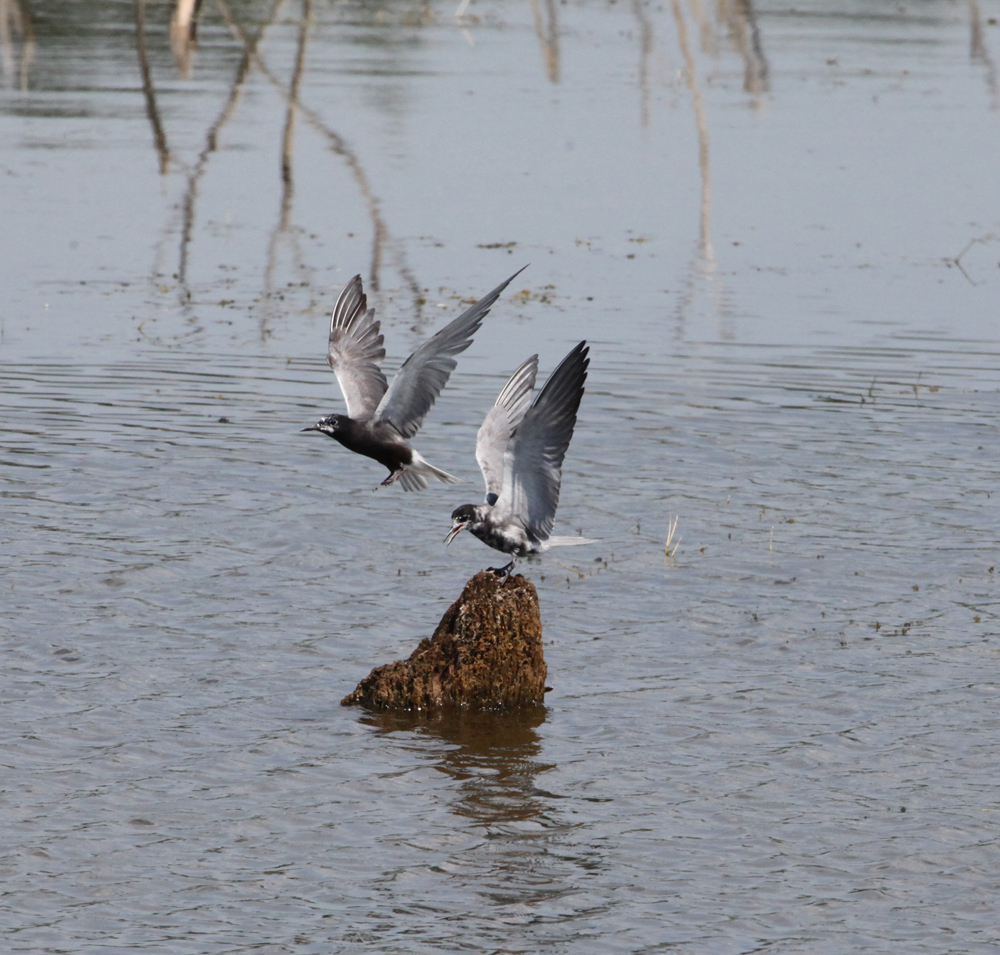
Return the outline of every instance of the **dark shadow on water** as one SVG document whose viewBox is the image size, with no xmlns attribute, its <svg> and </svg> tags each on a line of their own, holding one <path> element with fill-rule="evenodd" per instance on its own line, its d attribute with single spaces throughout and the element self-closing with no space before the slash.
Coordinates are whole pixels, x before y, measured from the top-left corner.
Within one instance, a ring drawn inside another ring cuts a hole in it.
<svg viewBox="0 0 1000 955">
<path fill-rule="evenodd" d="M 436 714 L 389 713 L 368 713 L 360 720 L 383 734 L 409 733 L 432 744 L 428 751 L 439 770 L 460 783 L 460 795 L 452 807 L 458 815 L 488 827 L 526 821 L 546 814 L 555 795 L 536 786 L 536 776 L 554 768 L 553 764 L 536 762 L 542 743 L 536 729 L 546 720 L 547 708 L 539 707 L 501 713 L 482 713 L 455 711 Z"/>
<path fill-rule="evenodd" d="M 489 905 L 480 912 L 483 919 L 506 918 L 512 905 L 518 919 L 524 907 L 546 906 L 551 922 L 570 921 L 584 908 L 593 910 L 584 885 L 587 879 L 608 865 L 601 852 L 587 842 L 586 823 L 575 817 L 572 798 L 541 788 L 538 778 L 557 769 L 557 765 L 539 760 L 543 740 L 537 731 L 548 715 L 545 706 L 503 713 L 474 713 L 458 711 L 437 714 L 367 713 L 359 719 L 386 737 L 400 734 L 394 743 L 420 755 L 455 784 L 448 788 L 448 808 L 456 815 L 454 829 L 471 837 L 449 853 L 446 865 L 438 870 L 451 876 L 438 895 L 442 904 L 450 897 L 465 898 L 469 889 Z"/>
</svg>

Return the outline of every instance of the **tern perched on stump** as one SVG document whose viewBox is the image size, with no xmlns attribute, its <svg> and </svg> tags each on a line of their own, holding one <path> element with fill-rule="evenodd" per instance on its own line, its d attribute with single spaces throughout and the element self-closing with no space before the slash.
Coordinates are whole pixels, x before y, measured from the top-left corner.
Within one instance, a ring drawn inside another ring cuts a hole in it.
<svg viewBox="0 0 1000 955">
<path fill-rule="evenodd" d="M 562 463 L 572 436 L 589 364 L 587 343 L 581 341 L 561 362 L 533 402 L 529 402 L 537 373 L 537 355 L 531 356 L 513 373 L 486 417 L 477 435 L 476 456 L 486 483 L 486 499 L 483 505 L 464 504 L 452 513 L 452 527 L 444 542 L 449 543 L 465 528 L 484 543 L 513 557 L 511 562 L 497 572 L 510 576 L 517 558 L 546 551 L 551 547 L 595 543 L 583 537 L 557 537 L 551 535 L 560 492 Z"/>
<path fill-rule="evenodd" d="M 324 433 L 352 451 L 375 459 L 391 472 L 380 486 L 386 486 L 398 481 L 406 492 L 426 488 L 429 478 L 448 484 L 461 483 L 458 478 L 430 464 L 409 444 L 458 363 L 454 359 L 472 343 L 472 337 L 499 296 L 521 269 L 418 347 L 401 366 L 390 386 L 379 366 L 386 355 L 379 323 L 368 306 L 360 275 L 354 276 L 342 291 L 332 312 L 327 358 L 336 376 L 347 406 L 347 414 L 333 414 L 302 430 Z"/>
</svg>

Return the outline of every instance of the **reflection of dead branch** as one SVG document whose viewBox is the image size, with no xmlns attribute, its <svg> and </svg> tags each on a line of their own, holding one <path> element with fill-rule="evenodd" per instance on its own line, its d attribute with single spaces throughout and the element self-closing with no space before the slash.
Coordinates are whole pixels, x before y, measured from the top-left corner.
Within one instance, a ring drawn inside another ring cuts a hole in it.
<svg viewBox="0 0 1000 955">
<path fill-rule="evenodd" d="M 287 98 L 286 120 L 282 139 L 282 182 L 291 185 L 291 158 L 295 116 L 305 58 L 306 47 L 311 18 L 311 0 L 303 0 L 302 18 L 299 35 L 295 64 Z"/>
<path fill-rule="evenodd" d="M 653 46 L 653 32 L 651 23 L 647 14 L 643 0 L 633 0 L 633 11 L 639 23 L 640 39 L 640 58 L 639 71 L 641 124 L 644 129 L 649 126 L 650 98 L 650 88 L 648 62 Z"/>
<path fill-rule="evenodd" d="M 724 319 L 728 311 L 712 240 L 711 219 L 712 185 L 709 158 L 709 140 L 707 118 L 702 92 L 698 83 L 695 59 L 689 42 L 687 24 L 678 0 L 670 0 L 676 25 L 679 44 L 685 67 L 685 81 L 692 98 L 699 143 L 699 167 L 702 183 L 700 209 L 700 235 L 698 253 L 687 278 L 685 290 L 678 302 L 677 315 L 682 321 L 700 289 L 704 288 L 712 301 L 713 312 Z M 724 325 L 721 332 L 724 338 L 732 338 L 732 330 Z"/>
<path fill-rule="evenodd" d="M 184 33 L 190 41 L 197 40 L 197 18 L 201 8 L 202 0 L 176 0 L 175 10 L 171 23 L 172 33 Z"/>
<path fill-rule="evenodd" d="M 994 234 L 988 234 L 983 236 L 970 240 L 960 253 L 953 259 L 944 261 L 950 261 L 955 264 L 970 284 L 974 286 L 981 283 L 974 282 L 964 268 L 961 261 L 974 245 L 979 244 L 985 245 L 996 240 L 998 237 Z"/>
<path fill-rule="evenodd" d="M 21 0 L 0 0 L 0 50 L 4 80 L 6 85 L 14 85 L 15 74 L 20 74 L 18 84 L 20 89 L 26 91 L 28 87 L 29 67 L 34 58 L 36 42 L 33 20 L 28 9 Z M 17 54 L 14 47 L 13 37 L 15 33 L 21 38 L 22 44 L 20 71 L 17 66 Z"/>
<path fill-rule="evenodd" d="M 560 56 L 558 36 L 558 29 L 557 8 L 555 0 L 545 0 L 547 24 L 543 23 L 543 18 L 539 0 L 530 0 L 534 17 L 535 31 L 541 45 L 544 60 L 546 65 L 547 77 L 551 83 L 558 83 L 560 79 Z"/>
<path fill-rule="evenodd" d="M 981 60 L 986 52 L 981 15 L 977 0 L 967 0 L 970 14 L 970 55 L 972 60 Z"/>
<path fill-rule="evenodd" d="M 701 48 L 704 53 L 713 57 L 717 55 L 716 33 L 712 21 L 706 14 L 701 0 L 690 0 L 690 6 L 693 16 L 699 27 L 701 38 Z"/>
<path fill-rule="evenodd" d="M 265 271 L 263 300 L 267 303 L 273 292 L 278 246 L 282 236 L 290 236 L 289 228 L 294 190 L 292 171 L 292 161 L 295 119 L 302 76 L 304 68 L 307 42 L 312 17 L 311 0 L 303 0 L 302 13 L 295 63 L 287 95 L 286 115 L 282 141 L 281 168 L 282 189 L 281 210 L 279 221 L 272 233 L 268 248 L 267 265 Z M 292 242 L 297 253 L 297 244 L 291 235 Z M 266 327 L 262 325 L 262 335 L 266 335 Z M 295 255 L 301 266 L 301 255 Z"/>
<path fill-rule="evenodd" d="M 696 68 L 688 37 L 686 21 L 680 7 L 679 0 L 670 0 L 677 28 L 678 40 L 685 66 L 685 76 L 686 84 L 692 96 L 692 104 L 695 115 L 699 146 L 699 166 L 702 183 L 700 211 L 700 246 L 701 254 L 706 261 L 714 261 L 714 251 L 711 234 L 711 194 L 712 188 L 709 158 L 709 144 L 707 119 L 701 90 L 697 81 Z"/>
<path fill-rule="evenodd" d="M 189 245 L 191 241 L 199 183 L 207 167 L 208 160 L 218 147 L 218 137 L 221 130 L 234 113 L 258 45 L 262 39 L 265 31 L 273 22 L 285 0 L 274 0 L 269 16 L 262 24 L 255 35 L 244 39 L 244 53 L 231 86 L 229 95 L 220 112 L 206 133 L 205 144 L 193 169 L 189 174 L 182 210 L 183 219 L 178 272 L 178 280 L 181 286 L 182 296 L 186 299 L 190 297 L 190 292 L 186 287 Z M 224 15 L 228 8 L 223 0 L 218 0 Z"/>
<path fill-rule="evenodd" d="M 197 40 L 197 18 L 203 0 L 176 0 L 175 10 L 171 20 L 170 33 L 171 45 L 178 71 L 183 78 L 188 78 L 190 74 L 192 56 Z"/>
<path fill-rule="evenodd" d="M 136 45 L 140 68 L 142 74 L 143 88 L 147 112 L 153 132 L 155 146 L 159 159 L 160 174 L 166 174 L 169 162 L 169 152 L 165 134 L 159 115 L 147 52 L 145 28 L 145 0 L 136 0 L 135 7 L 136 37 Z"/>
<path fill-rule="evenodd" d="M 744 58 L 745 67 L 744 80 L 744 90 L 751 95 L 758 96 L 769 90 L 769 65 L 763 51 L 759 28 L 752 0 L 720 0 L 719 8 L 720 16 L 728 24 L 734 44 Z"/>
<path fill-rule="evenodd" d="M 750 37 L 749 52 L 745 54 L 746 64 L 744 87 L 746 92 L 756 95 L 769 91 L 769 64 L 763 50 L 760 31 L 752 0 L 737 0 L 737 6 L 741 20 L 745 25 Z"/>
<path fill-rule="evenodd" d="M 987 47 L 984 34 L 978 0 L 967 0 L 970 14 L 970 56 L 973 61 L 982 63 L 986 71 L 986 82 L 990 95 L 990 109 L 995 110 L 1000 109 L 1000 85 L 998 81 L 997 68 Z"/>
<path fill-rule="evenodd" d="M 369 282 L 372 291 L 379 290 L 379 277 L 382 261 L 383 249 L 389 240 L 389 233 L 382 216 L 380 200 L 373 192 L 365 170 L 356 154 L 343 137 L 328 126 L 317 112 L 299 101 L 296 109 L 315 130 L 325 138 L 331 151 L 343 158 L 351 172 L 360 193 L 366 203 L 373 228 L 373 243 Z M 284 95 L 288 96 L 283 83 L 270 69 L 254 45 L 253 50 L 248 47 L 248 37 L 242 25 L 233 17 L 225 0 L 217 0 L 227 25 L 244 46 L 246 53 L 263 76 Z M 392 247 L 395 267 L 410 289 L 413 298 L 415 318 L 419 321 L 422 307 L 423 297 L 419 284 L 406 263 L 400 250 Z"/>
</svg>

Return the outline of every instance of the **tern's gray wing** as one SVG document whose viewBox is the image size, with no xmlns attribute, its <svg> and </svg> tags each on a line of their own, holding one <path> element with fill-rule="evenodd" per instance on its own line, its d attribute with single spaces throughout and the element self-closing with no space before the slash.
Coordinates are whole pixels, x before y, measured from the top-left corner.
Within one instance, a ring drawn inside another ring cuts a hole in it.
<svg viewBox="0 0 1000 955">
<path fill-rule="evenodd" d="M 374 412 L 387 389 L 387 380 L 378 365 L 385 357 L 383 337 L 380 333 L 380 322 L 374 320 L 374 309 L 368 309 L 360 275 L 355 275 L 341 292 L 332 313 L 328 352 L 328 361 L 336 375 L 346 403 L 348 416 L 355 418 Z"/>
<path fill-rule="evenodd" d="M 425 417 L 446 383 L 457 363 L 454 357 L 467 348 L 486 315 L 501 293 L 521 269 L 425 342 L 407 359 L 393 380 L 376 411 L 377 417 L 390 424 L 405 438 L 411 438 L 419 429 Z"/>
<path fill-rule="evenodd" d="M 491 505 L 495 504 L 503 488 L 504 465 L 504 453 L 515 430 L 528 410 L 537 372 L 538 356 L 534 354 L 518 368 L 505 385 L 493 406 L 487 414 L 477 436 L 476 457 L 486 483 L 486 502 Z"/>
<path fill-rule="evenodd" d="M 505 454 L 503 488 L 493 511 L 496 521 L 512 519 L 520 522 L 532 539 L 541 543 L 550 536 L 558 503 L 563 459 L 571 439 L 586 378 L 589 361 L 587 342 L 580 342 L 563 360 L 550 377 L 517 428 Z"/>
</svg>

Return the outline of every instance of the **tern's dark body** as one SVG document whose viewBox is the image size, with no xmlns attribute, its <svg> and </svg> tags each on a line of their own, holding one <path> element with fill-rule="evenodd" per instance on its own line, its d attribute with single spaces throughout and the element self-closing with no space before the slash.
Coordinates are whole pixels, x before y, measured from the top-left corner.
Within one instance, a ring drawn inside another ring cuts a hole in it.
<svg viewBox="0 0 1000 955">
<path fill-rule="evenodd" d="M 412 465 L 414 458 L 414 451 L 407 441 L 389 424 L 375 420 L 370 416 L 354 419 L 346 415 L 333 414 L 321 420 L 312 428 L 329 436 L 351 451 L 373 459 L 388 469 L 392 474 Z"/>
<path fill-rule="evenodd" d="M 455 357 L 466 349 L 496 300 L 514 275 L 417 348 L 389 384 L 379 366 L 385 356 L 382 333 L 373 309 L 368 309 L 360 275 L 353 278 L 341 292 L 331 317 L 327 360 L 337 376 L 347 407 L 347 415 L 335 414 L 323 418 L 303 431 L 317 431 L 332 438 L 351 451 L 375 459 L 391 472 L 382 486 L 397 482 L 406 491 L 426 488 L 429 478 L 447 484 L 460 482 L 454 476 L 430 464 L 409 444 L 456 366 Z"/>
</svg>

